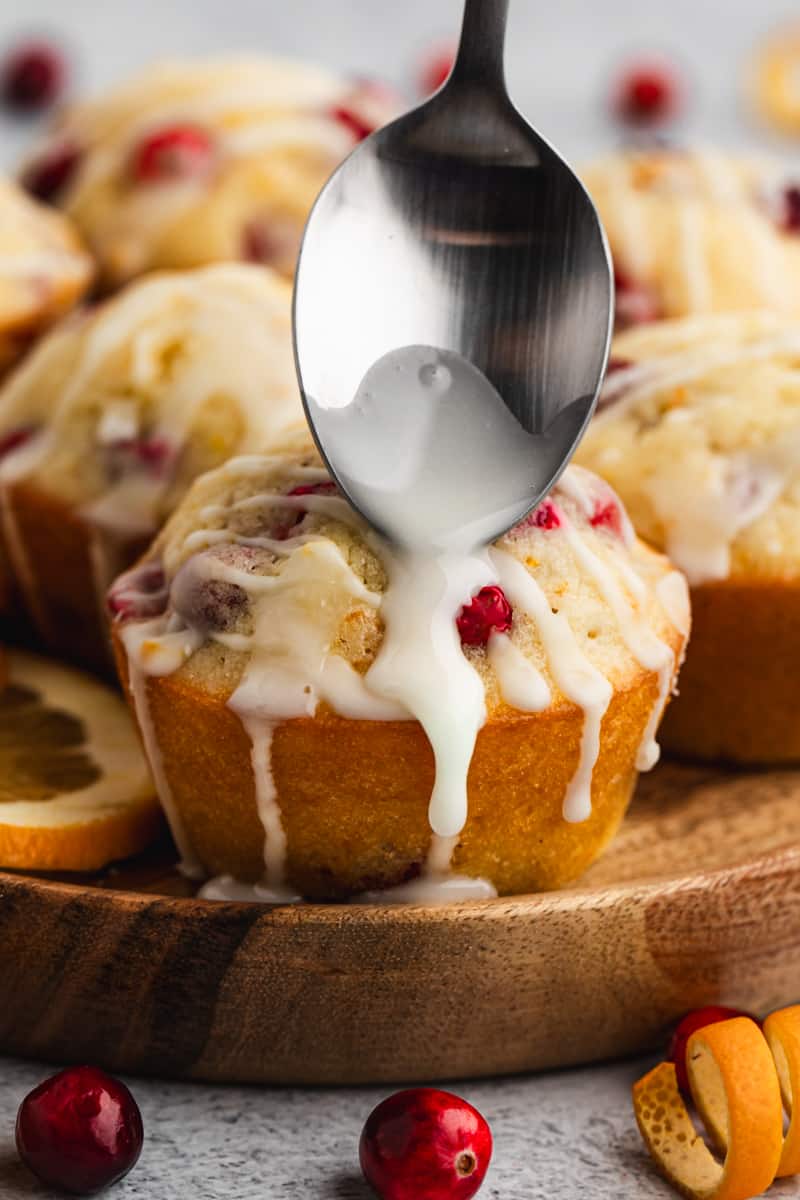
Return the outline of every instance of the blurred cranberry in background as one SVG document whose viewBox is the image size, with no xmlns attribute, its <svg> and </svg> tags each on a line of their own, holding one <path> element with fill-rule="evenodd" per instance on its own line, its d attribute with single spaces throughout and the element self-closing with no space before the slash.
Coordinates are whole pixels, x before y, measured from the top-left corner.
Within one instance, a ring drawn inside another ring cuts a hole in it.
<svg viewBox="0 0 800 1200">
<path fill-rule="evenodd" d="M 8 52 L 0 68 L 0 94 L 6 107 L 16 112 L 28 114 L 36 113 L 54 104 L 63 94 L 67 80 L 68 73 L 66 61 L 62 52 L 52 44 L 44 40 L 33 40 L 16 45 Z"/>
<path fill-rule="evenodd" d="M 214 145 L 210 134 L 200 127 L 188 124 L 166 126 L 151 132 L 133 151 L 130 167 L 131 174 L 136 181 L 142 183 L 157 183 L 206 174 L 210 170 L 214 155 Z"/>
<path fill-rule="evenodd" d="M 428 95 L 438 90 L 449 76 L 456 56 L 457 46 L 454 42 L 447 42 L 438 44 L 430 48 L 423 57 L 418 74 L 418 85 L 421 95 Z"/>
<path fill-rule="evenodd" d="M 653 57 L 630 61 L 618 71 L 612 89 L 611 105 L 615 116 L 627 124 L 642 127 L 662 125 L 679 115 L 685 103 L 685 86 L 677 67 L 662 59 Z"/>
<path fill-rule="evenodd" d="M 44 202 L 55 203 L 73 178 L 82 158 L 82 151 L 71 142 L 58 142 L 47 148 L 22 171 L 21 184 L 31 195 Z"/>
</svg>

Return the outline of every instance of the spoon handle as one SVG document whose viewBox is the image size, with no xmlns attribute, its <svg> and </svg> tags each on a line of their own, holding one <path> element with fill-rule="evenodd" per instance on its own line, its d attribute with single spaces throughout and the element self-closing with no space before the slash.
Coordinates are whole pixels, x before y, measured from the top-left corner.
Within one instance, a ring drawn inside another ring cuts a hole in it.
<svg viewBox="0 0 800 1200">
<path fill-rule="evenodd" d="M 509 0 L 465 0 L 464 13 L 459 47 L 451 78 L 464 82 L 488 84 L 505 92 L 504 49 L 509 4 Z"/>
</svg>

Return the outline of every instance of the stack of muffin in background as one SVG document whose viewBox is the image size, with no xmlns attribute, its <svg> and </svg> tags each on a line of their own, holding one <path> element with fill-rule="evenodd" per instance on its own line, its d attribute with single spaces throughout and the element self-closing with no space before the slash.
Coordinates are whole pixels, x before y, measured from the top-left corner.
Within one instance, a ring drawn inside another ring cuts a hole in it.
<svg viewBox="0 0 800 1200">
<path fill-rule="evenodd" d="M 618 488 L 638 531 L 650 544 L 667 552 L 692 584 L 693 634 L 677 697 L 663 728 L 665 745 L 684 755 L 754 764 L 800 761 L 800 499 L 800 179 L 775 160 L 742 160 L 720 153 L 679 149 L 639 150 L 617 154 L 589 168 L 585 177 L 608 232 L 617 275 L 618 327 L 611 364 L 597 414 L 576 457 Z"/>
<path fill-rule="evenodd" d="M 400 897 L 420 879 L 464 884 L 457 897 L 557 887 L 576 877 L 608 843 L 624 814 L 639 772 L 656 762 L 655 733 L 673 689 L 690 627 L 683 571 L 691 581 L 696 630 L 664 730 L 666 747 L 700 758 L 762 763 L 800 759 L 798 582 L 800 575 L 800 201 L 779 167 L 669 149 L 621 152 L 585 171 L 615 255 L 620 330 L 597 416 L 579 451 L 577 466 L 548 500 L 491 550 L 497 575 L 464 601 L 447 643 L 480 691 L 464 826 L 433 836 L 426 816 L 436 765 L 422 726 L 381 694 L 395 563 L 336 492 L 303 428 L 290 344 L 290 280 L 305 217 L 317 192 L 341 158 L 395 110 L 389 94 L 373 85 L 354 86 L 314 69 L 264 59 L 160 66 L 98 101 L 68 111 L 20 174 L 34 202 L 9 183 L 8 253 L 0 257 L 0 362 L 8 372 L 0 390 L 0 623 L 5 635 L 102 675 L 111 672 L 109 621 L 125 690 L 171 830 L 186 868 L 262 887 L 262 899 L 301 895 L 330 900 L 390 888 Z M 3 696 L 15 804 L 0 808 L 0 867 L 86 871 L 136 853 L 157 833 L 158 813 L 121 700 L 99 684 L 17 651 Z"/>
<path fill-rule="evenodd" d="M 0 601 L 0 637 L 114 679 L 104 596 L 114 577 L 137 559 L 197 476 L 238 453 L 263 447 L 277 431 L 302 419 L 291 350 L 291 274 L 308 209 L 331 171 L 359 141 L 396 111 L 396 97 L 376 84 L 356 84 L 302 64 L 239 58 L 213 62 L 164 64 L 97 101 L 67 108 L 21 168 L 19 182 L 0 185 Z M 0 866 L 46 869 L 93 869 L 142 849 L 158 830 L 158 810 L 122 700 L 101 685 L 17 651 L 3 701 L 7 805 L 0 806 Z M 2 84 L 6 103 L 33 108 L 58 67 L 49 49 L 35 46 L 17 56 Z M 94 729 L 105 710 L 116 717 L 115 739 Z M 116 740 L 119 762 L 98 754 L 98 744 Z"/>
</svg>

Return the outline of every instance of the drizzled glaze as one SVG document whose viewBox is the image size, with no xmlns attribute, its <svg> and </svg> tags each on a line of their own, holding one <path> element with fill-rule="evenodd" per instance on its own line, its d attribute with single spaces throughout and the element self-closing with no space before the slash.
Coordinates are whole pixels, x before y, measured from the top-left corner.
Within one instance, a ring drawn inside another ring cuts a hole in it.
<svg viewBox="0 0 800 1200">
<path fill-rule="evenodd" d="M 264 878 L 250 899 L 286 897 L 286 843 L 270 761 L 271 733 L 282 720 L 314 714 L 321 702 L 347 718 L 375 720 L 420 720 L 433 747 L 437 771 L 430 807 L 431 843 L 421 877 L 379 896 L 381 900 L 429 903 L 437 899 L 493 896 L 491 881 L 463 879 L 452 873 L 451 860 L 468 815 L 467 776 L 478 733 L 487 718 L 484 680 L 461 648 L 454 621 L 464 601 L 488 582 L 499 584 L 515 610 L 515 619 L 530 621 L 536 631 L 554 689 L 584 713 L 584 726 L 573 776 L 564 798 L 564 816 L 571 821 L 585 820 L 591 812 L 592 772 L 599 752 L 602 721 L 613 693 L 613 684 L 584 654 L 565 614 L 554 611 L 546 594 L 507 543 L 423 565 L 393 549 L 371 532 L 341 498 L 328 495 L 287 495 L 265 492 L 202 508 L 198 518 L 209 527 L 184 529 L 179 544 L 171 545 L 166 560 L 178 566 L 172 582 L 173 598 L 187 586 L 183 573 L 242 589 L 250 597 L 253 615 L 252 633 L 209 631 L 202 636 L 248 655 L 242 677 L 228 704 L 241 718 L 251 740 L 256 801 L 265 831 Z M 633 657 L 645 670 L 658 672 L 659 686 L 651 727 L 658 721 L 675 665 L 674 652 L 647 627 L 638 610 L 648 590 L 625 546 L 630 527 L 622 525 L 622 541 L 597 537 L 598 551 L 585 547 L 581 533 L 570 525 L 567 545 L 582 573 L 588 574 L 618 622 L 632 625 L 625 636 Z M 233 511 L 300 510 L 349 525 L 382 560 L 389 581 L 383 593 L 371 592 L 351 568 L 338 545 L 319 532 L 301 530 L 286 537 L 244 536 L 227 529 Z M 508 634 L 493 634 L 486 649 L 502 702 L 525 711 L 543 711 L 555 699 L 549 682 Z M 137 623 L 122 627 L 126 649 L 143 675 L 177 669 L 194 644 L 195 633 L 170 610 L 137 635 Z M 329 649 L 341 621 L 355 604 L 378 612 L 385 629 L 380 651 L 365 676 Z M 202 550 L 227 543 L 264 549 L 278 559 L 272 575 L 255 574 Z M 586 473 L 571 467 L 562 490 L 566 502 L 587 513 L 594 502 Z M 234 479 L 266 473 L 271 461 L 254 456 L 229 463 L 217 473 Z M 676 572 L 662 610 L 666 619 L 685 621 L 688 606 L 679 599 L 681 577 Z M 221 878 L 206 886 L 204 896 L 243 899 L 241 886 Z M 320 483 L 327 477 L 316 468 L 292 468 L 296 476 Z M 646 733 L 643 766 L 654 762 L 650 726 Z M 150 715 L 139 713 L 149 751 Z M 139 687 L 136 704 L 146 704 L 146 688 Z M 166 805 L 171 823 L 178 815 Z M 178 827 L 176 841 L 187 841 Z"/>
<path fill-rule="evenodd" d="M 600 407 L 578 455 L 581 461 L 608 477 L 619 489 L 636 518 L 642 534 L 661 544 L 694 585 L 729 577 L 736 539 L 763 518 L 800 475 L 800 350 L 800 332 L 792 321 L 766 313 L 689 318 L 628 332 L 617 339 L 616 352 L 630 363 L 609 377 L 603 392 Z M 723 423 L 742 433 L 726 436 Z M 638 450 L 630 449 L 631 438 L 638 440 Z M 619 451 L 620 438 L 630 448 Z"/>
</svg>

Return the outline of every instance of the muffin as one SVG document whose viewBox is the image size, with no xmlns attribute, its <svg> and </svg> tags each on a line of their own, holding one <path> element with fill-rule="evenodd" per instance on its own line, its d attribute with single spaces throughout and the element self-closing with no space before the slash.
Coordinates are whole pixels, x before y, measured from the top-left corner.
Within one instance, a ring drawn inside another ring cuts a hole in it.
<svg viewBox="0 0 800 1200">
<path fill-rule="evenodd" d="M 616 273 L 618 327 L 685 315 L 763 308 L 786 314 L 800 314 L 800 180 L 788 170 L 786 164 L 768 160 L 742 160 L 719 153 L 661 148 L 620 151 L 588 167 L 583 176 L 607 231 Z"/>
<path fill-rule="evenodd" d="M 0 373 L 5 372 L 21 355 L 37 335 L 79 300 L 92 280 L 92 264 L 68 219 L 31 200 L 13 183 L 0 179 Z"/>
<path fill-rule="evenodd" d="M 300 413 L 290 336 L 290 286 L 266 267 L 229 263 L 183 273 L 167 273 L 136 282 L 112 300 L 72 316 L 46 336 L 0 390 L 0 498 L 2 505 L 0 559 L 6 558 L 23 604 L 45 642 L 62 654 L 90 666 L 110 665 L 105 627 L 105 591 L 115 576 L 139 556 L 196 476 L 242 450 L 261 445 Z"/>
<path fill-rule="evenodd" d="M 638 540 L 609 486 L 581 468 L 570 468 L 547 501 L 487 551 L 446 562 L 439 589 L 430 589 L 430 564 L 399 556 L 357 516 L 331 483 L 305 430 L 296 430 L 265 454 L 237 458 L 197 481 L 142 562 L 114 585 L 109 596 L 119 668 L 186 869 L 260 886 L 260 898 L 293 895 L 329 900 L 364 894 L 402 899 L 509 894 L 556 887 L 578 876 L 613 836 L 629 801 L 637 773 L 657 759 L 655 732 L 676 675 L 688 631 L 688 596 L 684 577 Z"/>
<path fill-rule="evenodd" d="M 292 62 L 254 57 L 160 64 L 97 100 L 71 108 L 25 166 L 21 178 L 32 193 L 59 206 L 74 219 L 99 263 L 101 287 L 112 288 L 153 268 L 184 268 L 231 260 L 257 261 L 291 275 L 305 221 L 314 199 L 336 166 L 362 138 L 395 113 L 395 99 L 376 85 L 351 83 L 317 68 Z"/>
<path fill-rule="evenodd" d="M 603 475 L 620 492 L 639 535 L 666 553 L 685 571 L 692 585 L 693 635 L 677 698 L 664 726 L 664 745 L 683 754 L 746 763 L 800 761 L 800 321 L 766 312 L 687 318 L 630 329 L 615 340 L 612 363 L 597 413 L 578 452 L 579 461 Z"/>
</svg>

